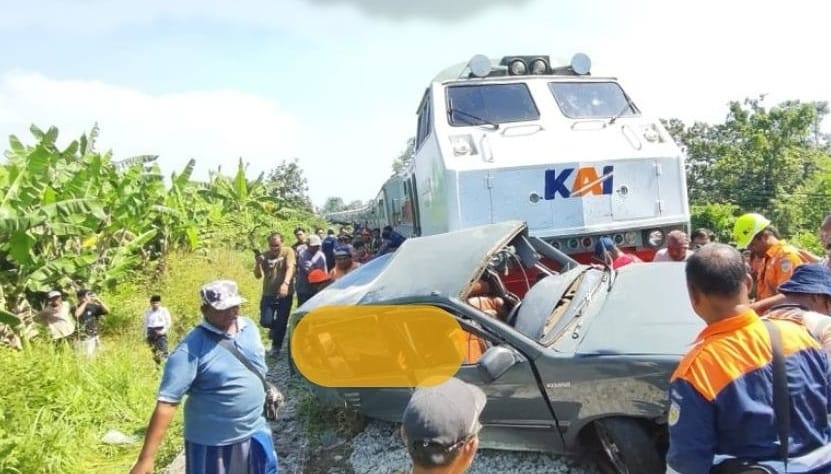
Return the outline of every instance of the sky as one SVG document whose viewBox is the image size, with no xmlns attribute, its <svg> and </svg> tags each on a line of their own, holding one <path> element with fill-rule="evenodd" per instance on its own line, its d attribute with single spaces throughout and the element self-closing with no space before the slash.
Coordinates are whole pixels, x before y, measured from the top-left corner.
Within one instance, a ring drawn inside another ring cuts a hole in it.
<svg viewBox="0 0 831 474">
<path fill-rule="evenodd" d="M 717 123 L 725 118 L 728 102 L 765 94 L 768 106 L 790 99 L 831 101 L 831 63 L 825 50 L 827 25 L 831 7 L 815 1 L 793 0 L 786 2 L 702 0 L 682 3 L 653 0 L 585 0 L 578 2 L 551 0 L 202 0 L 119 2 L 99 0 L 0 0 L 0 132 L 5 150 L 10 133 L 31 144 L 30 125 L 59 127 L 61 144 L 70 142 L 97 122 L 101 130 L 98 149 L 113 151 L 116 160 L 142 154 L 156 154 L 165 174 L 180 170 L 190 158 L 196 159 L 196 178 L 206 178 L 210 169 L 233 173 L 241 156 L 252 178 L 296 157 L 308 179 L 311 201 L 320 207 L 330 195 L 349 201 L 371 199 L 391 172 L 391 163 L 415 133 L 417 105 L 431 78 L 441 70 L 481 53 L 493 58 L 513 54 L 545 54 L 566 59 L 581 51 L 592 57 L 593 74 L 615 76 L 644 114 Z M 823 130 L 831 132 L 831 120 L 825 120 Z"/>
</svg>

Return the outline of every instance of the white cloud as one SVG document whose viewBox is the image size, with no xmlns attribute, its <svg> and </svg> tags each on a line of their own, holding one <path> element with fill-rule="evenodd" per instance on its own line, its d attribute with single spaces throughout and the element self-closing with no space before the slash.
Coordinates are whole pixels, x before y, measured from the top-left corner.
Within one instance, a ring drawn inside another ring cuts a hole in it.
<svg viewBox="0 0 831 474">
<path fill-rule="evenodd" d="M 31 123 L 44 129 L 54 125 L 61 131 L 60 142 L 65 145 L 98 122 L 102 132 L 97 145 L 100 150 L 112 149 L 117 159 L 143 154 L 158 154 L 162 170 L 167 174 L 181 169 L 190 158 L 196 158 L 196 177 L 203 178 L 220 165 L 225 174 L 235 171 L 239 156 L 249 163 L 249 176 L 271 169 L 281 160 L 295 156 L 299 145 L 296 140 L 298 125 L 294 118 L 280 111 L 275 103 L 267 99 L 230 90 L 193 91 L 152 96 L 136 90 L 95 81 L 57 80 L 26 72 L 13 72 L 0 76 L 0 136 L 15 134 L 25 142 L 33 141 L 27 129 Z"/>
<path fill-rule="evenodd" d="M 818 53 L 819 46 L 824 44 L 827 19 L 830 8 L 820 2 L 792 0 L 785 6 L 780 3 L 768 5 L 763 2 L 704 0 L 667 9 L 665 1 L 643 0 L 621 22 L 625 29 L 598 37 L 591 42 L 597 71 L 617 75 L 640 107 L 650 114 L 687 120 L 722 121 L 727 114 L 727 102 L 767 94 L 766 105 L 772 105 L 788 99 L 831 101 L 831 88 L 826 78 L 831 74 L 831 65 Z M 831 121 L 826 120 L 823 127 L 831 131 Z"/>
<path fill-rule="evenodd" d="M 310 41 L 318 42 L 322 38 L 338 37 L 347 31 L 359 28 L 366 19 L 357 9 L 342 5 L 321 7 L 304 0 L 241 0 L 233 3 L 226 0 L 147 0 L 140 2 L 116 2 L 105 0 L 41 0 L 31 3 L 19 2 L 3 7 L 4 0 L 0 0 L 0 31 L 28 32 L 41 31 L 50 34 L 102 35 L 115 33 L 137 26 L 152 26 L 161 21 L 185 21 L 195 24 L 210 22 L 218 24 L 235 24 L 253 27 L 275 28 L 292 31 Z"/>
</svg>

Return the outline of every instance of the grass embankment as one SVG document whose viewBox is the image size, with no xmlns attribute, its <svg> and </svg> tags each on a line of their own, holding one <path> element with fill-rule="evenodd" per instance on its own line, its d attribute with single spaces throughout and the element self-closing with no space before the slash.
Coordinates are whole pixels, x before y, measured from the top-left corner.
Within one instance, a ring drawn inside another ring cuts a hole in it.
<svg viewBox="0 0 831 474">
<path fill-rule="evenodd" d="M 102 298 L 110 307 L 112 314 L 104 318 L 103 350 L 90 360 L 69 348 L 57 347 L 42 341 L 34 341 L 26 351 L 0 350 L 0 473 L 126 473 L 139 452 L 146 425 L 153 407 L 161 372 L 156 366 L 141 333 L 142 316 L 151 294 L 158 292 L 174 317 L 174 327 L 169 341 L 171 350 L 181 338 L 199 319 L 197 289 L 204 282 L 217 278 L 235 279 L 248 302 L 242 312 L 256 320 L 260 287 L 250 272 L 250 257 L 246 254 L 224 251 L 170 256 L 167 272 L 159 282 L 151 283 L 142 278 L 121 284 L 115 291 L 101 293 Z M 182 447 L 182 411 L 179 410 L 156 460 L 157 470 L 170 462 Z M 109 445 L 101 442 L 101 438 L 111 428 L 136 437 L 138 442 L 126 445 Z"/>
</svg>

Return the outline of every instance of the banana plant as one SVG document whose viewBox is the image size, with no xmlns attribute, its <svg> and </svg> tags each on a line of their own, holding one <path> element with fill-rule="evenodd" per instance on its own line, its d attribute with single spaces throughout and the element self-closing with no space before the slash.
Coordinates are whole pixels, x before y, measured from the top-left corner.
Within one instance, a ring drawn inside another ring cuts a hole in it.
<svg viewBox="0 0 831 474">
<path fill-rule="evenodd" d="M 29 301 L 38 301 L 37 295 L 54 288 L 93 287 L 116 284 L 155 260 L 163 261 L 165 255 L 175 249 L 195 250 L 207 246 L 246 246 L 256 233 L 273 229 L 277 220 L 299 221 L 302 217 L 280 207 L 265 183 L 262 174 L 254 180 L 247 179 L 245 163 L 239 158 L 234 176 L 223 176 L 221 168 L 211 172 L 207 182 L 193 180 L 196 161 L 192 160 L 166 184 L 155 155 L 142 155 L 115 161 L 111 152 L 99 152 L 95 146 L 99 131 L 97 125 L 63 148 L 57 146 L 58 128 L 51 127 L 44 131 L 34 125 L 29 129 L 36 142 L 28 146 L 15 136 L 10 136 L 5 163 L 0 164 L 0 339 L 12 332 L 17 337 L 28 338 L 27 326 L 32 306 Z"/>
</svg>

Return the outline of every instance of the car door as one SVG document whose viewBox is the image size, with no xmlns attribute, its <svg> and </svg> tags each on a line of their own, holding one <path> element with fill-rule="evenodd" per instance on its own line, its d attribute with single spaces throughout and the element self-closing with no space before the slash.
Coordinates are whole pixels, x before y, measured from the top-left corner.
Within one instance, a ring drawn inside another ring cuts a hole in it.
<svg viewBox="0 0 831 474">
<path fill-rule="evenodd" d="M 483 428 L 480 437 L 481 446 L 485 448 L 556 452 L 563 452 L 562 440 L 556 428 L 556 424 L 547 402 L 534 377 L 533 362 L 508 343 L 502 342 L 498 345 L 513 351 L 516 363 L 497 379 L 489 383 L 484 380 L 478 363 L 464 363 L 456 374 L 457 378 L 478 386 L 488 395 L 488 402 L 480 418 Z M 497 347 L 494 341 L 490 341 L 491 349 Z"/>
<path fill-rule="evenodd" d="M 491 339 L 486 342 L 492 347 L 482 357 L 486 359 L 501 350 L 510 362 L 495 380 L 487 382 L 475 360 L 458 365 L 459 348 L 466 331 L 471 334 L 475 332 L 481 337 L 490 337 L 472 327 L 468 321 L 445 310 L 420 306 L 372 306 L 372 311 L 364 307 L 349 319 L 340 314 L 349 310 L 342 308 L 332 311 L 339 319 L 321 326 L 330 342 L 320 346 L 309 347 L 307 353 L 317 351 L 315 358 L 338 362 L 334 365 L 325 364 L 334 378 L 342 379 L 344 374 L 356 374 L 369 367 L 372 383 L 362 374 L 363 383 L 346 388 L 340 379 L 339 396 L 366 416 L 393 422 L 399 422 L 413 390 L 402 376 L 415 380 L 427 380 L 428 376 L 443 379 L 451 375 L 481 387 L 488 397 L 488 402 L 480 418 L 484 428 L 480 437 L 482 447 L 519 450 L 562 452 L 562 442 L 546 398 L 535 380 L 533 362 L 516 347 Z M 305 334 L 294 334 L 298 340 L 307 340 Z M 319 330 L 315 337 L 325 334 Z"/>
</svg>

